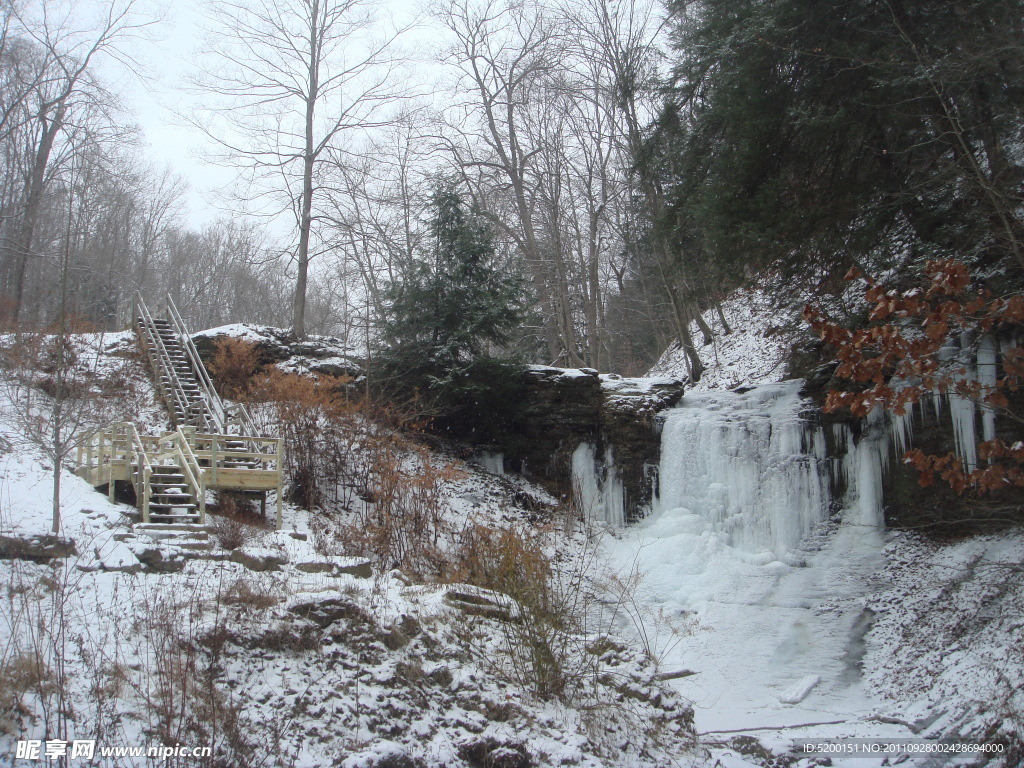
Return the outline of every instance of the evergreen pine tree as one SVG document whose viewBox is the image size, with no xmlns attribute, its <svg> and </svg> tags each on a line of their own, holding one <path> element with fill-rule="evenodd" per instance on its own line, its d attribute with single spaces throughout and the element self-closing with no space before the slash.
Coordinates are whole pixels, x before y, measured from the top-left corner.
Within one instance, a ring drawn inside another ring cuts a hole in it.
<svg viewBox="0 0 1024 768">
<path fill-rule="evenodd" d="M 387 312 L 380 332 L 384 347 L 379 358 L 380 369 L 391 391 L 403 396 L 419 394 L 441 409 L 445 428 L 459 430 L 486 410 L 491 417 L 505 407 L 500 401 L 513 395 L 508 388 L 517 377 L 510 375 L 517 363 L 510 349 L 526 308 L 525 285 L 518 270 L 498 257 L 489 225 L 466 206 L 458 190 L 450 184 L 438 186 L 433 195 L 432 253 L 407 265 L 399 278 L 386 292 Z"/>
<path fill-rule="evenodd" d="M 720 262 L 819 278 L 830 271 L 842 273 L 853 263 L 897 267 L 909 259 L 941 256 L 1024 267 L 1023 165 L 1019 151 L 1024 128 L 1024 3 L 1019 0 L 774 0 L 725 0 L 697 5 L 685 0 L 670 0 L 676 15 L 676 85 L 670 107 L 686 130 L 684 141 L 651 139 L 666 150 L 656 167 L 667 169 L 674 202 L 663 225 L 677 227 L 679 239 L 698 238 L 698 252 Z"/>
</svg>

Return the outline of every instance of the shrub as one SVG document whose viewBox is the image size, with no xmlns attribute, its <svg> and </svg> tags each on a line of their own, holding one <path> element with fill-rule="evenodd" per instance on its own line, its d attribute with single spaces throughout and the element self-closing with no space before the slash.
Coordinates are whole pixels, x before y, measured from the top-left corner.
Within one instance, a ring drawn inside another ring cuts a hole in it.
<svg viewBox="0 0 1024 768">
<path fill-rule="evenodd" d="M 473 524 L 463 532 L 460 560 L 451 575 L 472 584 L 506 594 L 516 600 L 521 610 L 519 617 L 502 622 L 503 652 L 501 658 L 492 660 L 495 673 L 543 698 L 573 699 L 581 687 L 594 678 L 594 656 L 583 652 L 580 639 L 586 622 L 582 573 L 570 573 L 568 580 L 559 576 L 538 539 L 513 528 L 493 528 Z"/>
<path fill-rule="evenodd" d="M 274 606 L 279 602 L 279 598 L 268 586 L 255 584 L 250 580 L 242 578 L 237 580 L 225 591 L 220 596 L 220 601 L 226 605 L 238 605 L 255 609 L 268 609 Z"/>
<path fill-rule="evenodd" d="M 342 400 L 328 383 L 318 378 L 286 373 L 273 369 L 252 382 L 248 395 L 256 419 L 274 427 L 283 439 L 290 501 L 307 509 L 313 509 L 336 497 L 333 489 L 347 466 L 351 463 L 349 423 L 356 406 Z"/>
<path fill-rule="evenodd" d="M 253 378 L 261 368 L 261 359 L 256 345 L 242 339 L 227 337 L 216 342 L 213 354 L 208 366 L 210 373 L 225 396 L 235 400 L 244 398 Z"/>
<path fill-rule="evenodd" d="M 216 515 L 210 518 L 211 531 L 218 544 L 224 549 L 233 550 L 242 547 L 259 535 L 260 530 L 268 527 L 268 522 L 256 512 L 252 499 L 236 492 L 226 491 L 217 492 Z"/>
<path fill-rule="evenodd" d="M 445 556 L 441 548 L 442 538 L 447 532 L 443 506 L 443 490 L 445 485 L 461 478 L 463 474 L 446 463 L 438 463 L 426 448 L 405 443 L 395 435 L 370 435 L 363 446 L 369 471 L 364 494 L 366 503 L 359 506 L 355 520 L 339 532 L 344 544 L 358 553 L 374 557 L 387 568 L 400 568 L 412 575 L 431 577 L 445 571 Z"/>
</svg>

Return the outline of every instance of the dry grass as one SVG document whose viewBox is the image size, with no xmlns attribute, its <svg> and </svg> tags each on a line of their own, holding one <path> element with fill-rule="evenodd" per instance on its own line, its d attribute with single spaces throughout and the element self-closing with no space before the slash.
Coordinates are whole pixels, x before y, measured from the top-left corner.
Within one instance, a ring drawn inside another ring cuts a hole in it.
<svg viewBox="0 0 1024 768">
<path fill-rule="evenodd" d="M 254 377 L 260 369 L 262 364 L 256 344 L 237 338 L 227 337 L 216 342 L 213 354 L 208 365 L 209 371 L 223 395 L 234 400 L 245 398 Z"/>
<path fill-rule="evenodd" d="M 236 581 L 225 591 L 220 595 L 220 601 L 226 605 L 238 605 L 259 610 L 265 610 L 271 608 L 280 602 L 280 597 L 274 593 L 273 589 L 265 584 L 256 584 L 251 579 L 241 578 Z"/>
</svg>

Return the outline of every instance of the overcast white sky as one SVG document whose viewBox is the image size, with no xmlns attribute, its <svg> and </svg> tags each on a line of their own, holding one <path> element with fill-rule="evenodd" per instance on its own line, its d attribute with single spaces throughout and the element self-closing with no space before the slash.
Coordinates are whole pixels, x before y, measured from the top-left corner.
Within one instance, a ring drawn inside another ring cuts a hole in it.
<svg viewBox="0 0 1024 768">
<path fill-rule="evenodd" d="M 152 39 L 140 45 L 134 53 L 146 77 L 124 72 L 108 61 L 105 66 L 105 76 L 115 79 L 127 112 L 141 127 L 144 133 L 146 155 L 158 166 L 168 165 L 187 179 L 192 189 L 188 199 L 188 219 L 192 225 L 199 226 L 226 212 L 217 201 L 216 190 L 230 184 L 234 178 L 234 171 L 203 161 L 204 138 L 199 132 L 185 125 L 176 116 L 176 110 L 188 110 L 194 99 L 185 89 L 185 79 L 192 67 L 196 52 L 202 41 L 202 0 L 175 0 L 164 4 L 163 19 L 149 30 Z M 380 16 L 404 23 L 413 16 L 415 8 L 421 7 L 421 0 L 383 0 Z M 78 0 L 75 13 L 106 7 L 105 0 Z"/>
</svg>

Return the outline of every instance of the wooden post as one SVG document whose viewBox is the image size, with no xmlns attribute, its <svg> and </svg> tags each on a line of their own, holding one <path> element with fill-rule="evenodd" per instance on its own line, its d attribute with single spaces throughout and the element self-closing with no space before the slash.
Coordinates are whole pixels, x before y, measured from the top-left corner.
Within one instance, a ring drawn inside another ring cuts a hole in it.
<svg viewBox="0 0 1024 768">
<path fill-rule="evenodd" d="M 140 474 L 142 475 L 142 510 L 143 522 L 147 524 L 150 522 L 150 506 L 151 484 L 151 470 L 144 468 Z"/>
<path fill-rule="evenodd" d="M 206 487 L 201 468 L 200 471 L 200 477 L 198 478 L 199 486 L 198 493 L 199 497 L 200 525 L 206 525 Z"/>
<path fill-rule="evenodd" d="M 218 435 L 211 436 L 211 482 L 214 487 L 218 487 Z"/>
<path fill-rule="evenodd" d="M 277 500 L 276 523 L 276 530 L 282 529 L 283 517 L 283 443 L 282 438 L 277 438 Z"/>
</svg>

